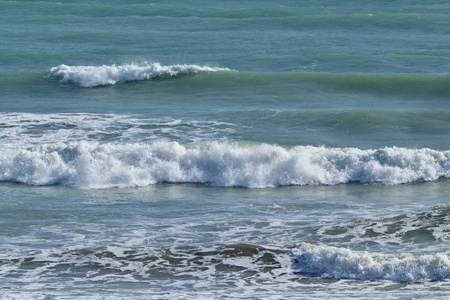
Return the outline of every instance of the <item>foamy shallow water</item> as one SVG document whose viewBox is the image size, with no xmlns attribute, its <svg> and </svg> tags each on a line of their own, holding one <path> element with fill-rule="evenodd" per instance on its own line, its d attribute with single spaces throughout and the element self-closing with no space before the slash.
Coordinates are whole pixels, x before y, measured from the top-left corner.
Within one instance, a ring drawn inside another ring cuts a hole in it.
<svg viewBox="0 0 450 300">
<path fill-rule="evenodd" d="M 299 294 L 308 299 L 336 292 L 337 298 L 358 298 L 383 297 L 388 290 L 392 297 L 408 297 L 412 294 L 442 297 L 448 292 L 449 266 L 446 246 L 449 214 L 447 206 L 437 206 L 448 194 L 448 182 L 394 186 L 348 185 L 313 187 L 289 187 L 273 189 L 236 189 L 167 184 L 133 189 L 84 190 L 62 187 L 36 187 L 31 189 L 23 185 L 5 184 L 0 185 L 3 195 L 16 200 L 12 203 L 2 203 L 1 265 L 2 289 L 9 298 L 27 297 L 32 298 L 52 297 L 58 299 L 65 297 L 63 290 L 70 289 L 75 298 L 122 297 L 174 298 L 199 297 L 228 298 L 239 297 L 249 299 L 260 298 L 289 298 Z M 85 292 L 102 286 L 95 296 Z M 27 219 L 17 218 L 26 213 Z"/>
</svg>

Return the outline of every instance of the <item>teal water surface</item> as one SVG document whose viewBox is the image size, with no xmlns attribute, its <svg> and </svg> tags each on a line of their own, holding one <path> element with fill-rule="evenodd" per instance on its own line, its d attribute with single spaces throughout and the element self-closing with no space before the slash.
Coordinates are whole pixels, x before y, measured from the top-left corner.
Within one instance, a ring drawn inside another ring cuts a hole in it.
<svg viewBox="0 0 450 300">
<path fill-rule="evenodd" d="M 6 299 L 209 299 L 420 298 L 447 298 L 449 294 L 450 262 L 448 243 L 450 155 L 449 62 L 450 5 L 445 1 L 379 1 L 372 3 L 349 1 L 145 1 L 0 1 L 0 133 L 0 295 Z"/>
</svg>

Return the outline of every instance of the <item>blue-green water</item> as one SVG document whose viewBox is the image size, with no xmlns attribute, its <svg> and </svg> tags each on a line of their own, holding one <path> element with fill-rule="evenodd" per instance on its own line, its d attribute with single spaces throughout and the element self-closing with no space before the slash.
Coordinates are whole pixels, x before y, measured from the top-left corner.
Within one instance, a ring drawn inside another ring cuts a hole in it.
<svg viewBox="0 0 450 300">
<path fill-rule="evenodd" d="M 353 1 L 225 1 L 214 3 L 198 0 L 185 2 L 109 1 L 0 1 L 0 160 L 0 295 L 6 299 L 185 299 L 400 298 L 446 298 L 450 295 L 449 212 L 448 204 L 450 168 L 449 50 L 450 6 L 446 1 L 380 1 L 370 4 Z"/>
</svg>

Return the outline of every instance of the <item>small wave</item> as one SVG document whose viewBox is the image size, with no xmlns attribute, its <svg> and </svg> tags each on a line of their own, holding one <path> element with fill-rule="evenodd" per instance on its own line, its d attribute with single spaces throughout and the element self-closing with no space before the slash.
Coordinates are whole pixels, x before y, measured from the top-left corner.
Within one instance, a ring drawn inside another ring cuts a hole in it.
<svg viewBox="0 0 450 300">
<path fill-rule="evenodd" d="M 293 257 L 294 267 L 304 273 L 314 274 L 326 278 L 368 280 L 390 280 L 398 282 L 441 281 L 450 278 L 450 259 L 447 255 L 441 254 L 414 256 L 410 254 L 401 254 L 395 255 L 353 251 L 349 249 L 325 246 L 317 246 L 306 243 L 301 243 L 298 247 L 291 250 L 291 257 Z"/>
<path fill-rule="evenodd" d="M 51 68 L 50 71 L 53 76 L 60 77 L 62 82 L 71 82 L 83 87 L 90 87 L 110 85 L 132 81 L 137 81 L 146 80 L 158 77 L 172 77 L 181 74 L 187 74 L 203 72 L 229 71 L 230 69 L 205 66 L 182 64 L 164 66 L 158 63 L 138 65 L 136 64 L 112 65 L 92 66 L 69 66 L 64 64 Z"/>
<path fill-rule="evenodd" d="M 0 150 L 0 181 L 16 182 L 34 185 L 66 185 L 87 188 L 97 188 L 143 186 L 164 182 L 175 183 L 199 183 L 217 186 L 259 188 L 290 185 L 332 185 L 352 182 L 396 184 L 420 181 L 430 181 L 445 177 L 450 177 L 450 150 L 445 152 L 429 149 L 386 148 L 375 150 L 363 150 L 355 148 L 335 148 L 304 146 L 299 146 L 288 149 L 280 146 L 264 144 L 249 146 L 223 142 L 209 142 L 185 146 L 175 142 L 157 142 L 145 144 L 124 143 L 108 144 L 84 141 L 75 142 L 47 144 L 28 149 L 8 149 Z"/>
</svg>

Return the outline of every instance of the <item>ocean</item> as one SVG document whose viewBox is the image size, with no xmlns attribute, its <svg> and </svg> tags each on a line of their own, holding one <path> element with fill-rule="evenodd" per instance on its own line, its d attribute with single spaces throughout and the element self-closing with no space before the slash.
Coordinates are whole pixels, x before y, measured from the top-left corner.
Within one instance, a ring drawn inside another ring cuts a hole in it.
<svg viewBox="0 0 450 300">
<path fill-rule="evenodd" d="M 447 299 L 450 295 L 450 48 L 450 3 L 446 1 L 332 1 L 326 0 L 170 1 L 62 0 L 58 1 L 0 1 L 0 233 L 0 299 L 426 299 Z"/>
</svg>

